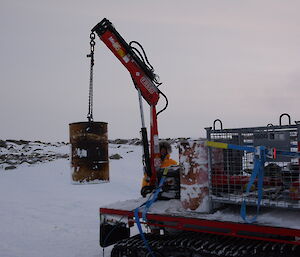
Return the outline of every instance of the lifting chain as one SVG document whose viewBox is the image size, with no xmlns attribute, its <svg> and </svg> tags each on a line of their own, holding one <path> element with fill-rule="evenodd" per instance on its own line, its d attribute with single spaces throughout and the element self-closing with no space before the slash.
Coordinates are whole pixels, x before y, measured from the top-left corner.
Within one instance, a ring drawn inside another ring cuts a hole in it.
<svg viewBox="0 0 300 257">
<path fill-rule="evenodd" d="M 94 58 L 94 54 L 95 38 L 95 34 L 93 31 L 90 35 L 90 54 L 87 55 L 88 58 L 91 58 L 90 65 L 90 72 L 89 89 L 89 100 L 88 113 L 87 117 L 89 122 L 92 122 L 93 120 L 93 74 Z"/>
</svg>

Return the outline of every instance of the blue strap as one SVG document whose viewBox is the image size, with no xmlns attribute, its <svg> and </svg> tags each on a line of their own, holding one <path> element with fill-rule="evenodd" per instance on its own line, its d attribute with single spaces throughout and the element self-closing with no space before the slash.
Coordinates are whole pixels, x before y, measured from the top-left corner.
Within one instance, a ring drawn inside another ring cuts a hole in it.
<svg viewBox="0 0 300 257">
<path fill-rule="evenodd" d="M 166 178 L 164 175 L 161 179 L 158 187 L 155 191 L 152 196 L 153 197 L 149 199 L 146 203 L 146 205 L 142 213 L 142 217 L 144 221 L 147 221 L 146 215 L 148 211 L 151 206 L 157 199 L 159 193 L 161 192 L 163 184 L 164 184 Z"/>
<path fill-rule="evenodd" d="M 146 241 L 145 234 L 143 232 L 140 221 L 139 220 L 139 213 L 138 215 L 139 208 L 137 208 L 134 210 L 134 214 L 137 226 L 142 239 L 147 249 L 151 255 L 153 257 L 155 257 L 154 252 L 153 254 L 152 250 L 149 245 L 147 239 Z"/>
<path fill-rule="evenodd" d="M 241 146 L 241 145 L 228 144 L 228 149 L 237 150 L 249 152 L 255 152 L 255 148 L 251 146 L 243 146 L 245 145 Z"/>
<path fill-rule="evenodd" d="M 150 199 L 140 206 L 141 207 L 145 205 L 145 207 L 142 214 L 142 217 L 144 221 L 147 221 L 146 215 L 148 211 L 151 206 L 157 199 L 158 195 L 162 189 L 162 187 L 165 181 L 168 170 L 168 168 L 165 168 L 163 174 L 162 178 L 160 180 L 158 188 L 155 191 Z M 155 256 L 150 247 L 147 240 L 146 239 L 142 229 L 141 224 L 139 220 L 139 214 L 138 216 L 139 207 L 134 210 L 134 214 L 137 226 L 142 239 L 145 245 L 152 257 L 156 257 Z"/>
<path fill-rule="evenodd" d="M 264 164 L 266 160 L 266 148 L 261 146 L 257 150 L 259 151 L 258 155 L 254 156 L 254 168 L 248 184 L 246 190 L 246 194 L 249 193 L 251 188 L 255 181 L 255 180 L 257 176 L 258 193 L 257 212 L 255 216 L 253 218 L 249 219 L 247 218 L 246 207 L 246 203 L 245 198 L 243 201 L 241 207 L 240 214 L 244 221 L 248 223 L 252 223 L 256 220 L 259 213 L 260 205 L 263 195 L 263 188 L 264 168 Z"/>
</svg>

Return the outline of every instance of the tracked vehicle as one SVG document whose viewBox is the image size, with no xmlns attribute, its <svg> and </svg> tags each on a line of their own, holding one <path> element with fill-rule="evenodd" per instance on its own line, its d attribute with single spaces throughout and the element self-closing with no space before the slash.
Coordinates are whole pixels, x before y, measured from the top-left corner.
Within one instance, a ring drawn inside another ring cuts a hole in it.
<svg viewBox="0 0 300 257">
<path fill-rule="evenodd" d="M 179 165 L 160 169 L 160 158 L 156 106 L 162 94 L 167 99 L 158 87 L 160 83 L 140 44 L 134 41 L 128 44 L 108 19 L 104 19 L 92 29 L 91 42 L 94 42 L 95 33 L 122 63 L 129 72 L 139 96 L 142 125 L 141 131 L 144 153 L 143 160 L 146 185 L 141 190 L 142 195 L 147 197 L 114 204 L 100 208 L 100 244 L 103 248 L 114 244 L 111 254 L 112 257 L 131 256 L 148 257 L 173 256 L 182 257 L 191 256 L 195 257 L 228 256 L 280 256 L 293 257 L 300 256 L 300 181 L 299 176 L 300 126 L 298 122 L 291 124 L 290 116 L 284 113 L 280 118 L 279 125 L 273 125 L 245 128 L 224 129 L 220 120 L 215 120 L 213 127 L 206 128 L 207 139 L 187 139 L 178 141 L 179 153 Z M 149 146 L 142 105 L 142 97 L 150 105 L 151 129 Z M 131 236 L 129 230 L 137 224 L 139 234 Z M 282 125 L 281 119 L 286 115 L 289 119 L 288 125 Z M 94 43 L 91 44 L 91 68 L 93 63 Z M 215 126 L 219 121 L 220 129 Z M 141 47 L 139 52 L 136 47 Z"/>
</svg>

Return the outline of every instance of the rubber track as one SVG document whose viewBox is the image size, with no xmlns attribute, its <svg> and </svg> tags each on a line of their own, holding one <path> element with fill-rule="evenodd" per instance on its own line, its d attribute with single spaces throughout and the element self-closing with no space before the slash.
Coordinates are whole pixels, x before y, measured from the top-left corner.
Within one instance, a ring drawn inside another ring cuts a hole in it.
<svg viewBox="0 0 300 257">
<path fill-rule="evenodd" d="M 255 240 L 226 236 L 188 232 L 184 232 L 176 236 L 162 236 L 149 234 L 145 234 L 146 237 L 155 257 L 300 257 L 300 245 L 282 244 L 272 242 Z M 123 240 L 117 243 L 112 250 L 111 257 L 152 257 L 146 248 L 139 234 L 128 239 Z"/>
</svg>

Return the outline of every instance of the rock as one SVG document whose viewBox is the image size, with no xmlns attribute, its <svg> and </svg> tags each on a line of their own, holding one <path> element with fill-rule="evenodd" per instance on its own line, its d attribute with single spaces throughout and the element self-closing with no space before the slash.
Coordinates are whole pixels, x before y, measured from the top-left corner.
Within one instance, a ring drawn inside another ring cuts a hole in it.
<svg viewBox="0 0 300 257">
<path fill-rule="evenodd" d="M 3 163 L 7 163 L 6 164 L 14 166 L 15 165 L 18 163 L 17 160 L 7 160 Z"/>
<path fill-rule="evenodd" d="M 38 151 L 42 151 L 44 149 L 38 148 L 33 150 L 34 152 Z"/>
<path fill-rule="evenodd" d="M 16 166 L 10 165 L 12 166 L 9 166 L 5 167 L 5 170 L 9 170 L 16 169 Z"/>
<path fill-rule="evenodd" d="M 9 139 L 5 141 L 8 142 L 14 143 L 18 145 L 26 144 L 30 143 L 30 141 L 22 140 L 15 140 Z"/>
<path fill-rule="evenodd" d="M 116 159 L 116 160 L 124 158 L 122 156 L 118 154 L 113 154 L 115 155 L 112 155 L 108 158 L 111 159 Z"/>
<path fill-rule="evenodd" d="M 0 147 L 6 148 L 7 147 L 7 143 L 5 141 L 1 140 L 0 141 Z"/>
<path fill-rule="evenodd" d="M 118 139 L 114 140 L 114 143 L 117 144 L 128 144 L 129 142 L 129 140 L 125 139 Z"/>
<path fill-rule="evenodd" d="M 48 143 L 44 143 L 40 141 L 30 141 L 9 139 L 5 141 L 0 139 L 0 169 L 4 169 L 6 170 L 13 169 L 17 167 L 22 163 L 26 163 L 29 165 L 51 161 L 62 158 L 67 159 L 71 158 L 69 154 L 61 153 L 56 153 L 56 151 L 51 151 L 47 148 L 42 148 L 46 145 L 56 146 L 58 147 L 69 144 L 62 142 L 57 142 L 56 144 Z M 4 154 L 1 147 L 5 147 Z M 35 144 L 34 149 L 31 145 Z"/>
<path fill-rule="evenodd" d="M 130 140 L 129 143 L 131 145 L 141 145 L 142 142 L 141 141 L 139 138 L 134 138 Z"/>
</svg>

